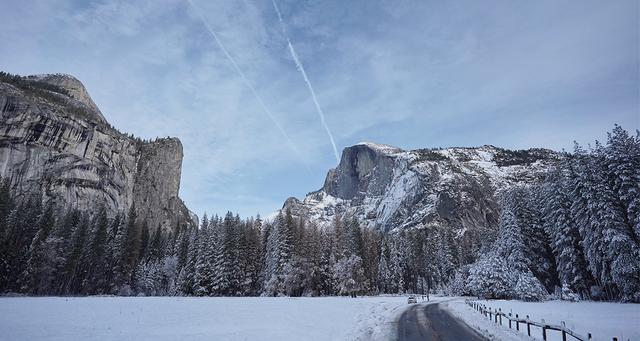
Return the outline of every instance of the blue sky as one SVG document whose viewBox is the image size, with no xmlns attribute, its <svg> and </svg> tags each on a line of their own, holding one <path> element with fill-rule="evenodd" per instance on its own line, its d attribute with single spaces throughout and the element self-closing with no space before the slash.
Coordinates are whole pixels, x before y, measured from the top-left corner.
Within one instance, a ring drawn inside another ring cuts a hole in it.
<svg viewBox="0 0 640 341">
<path fill-rule="evenodd" d="M 489 1 L 324 0 L 320 1 L 282 0 L 278 3 L 290 37 L 311 81 L 339 150 L 361 141 L 372 141 L 407 148 L 494 145 L 510 148 L 546 147 L 554 149 L 571 148 L 574 140 L 584 143 L 603 138 L 615 122 L 630 130 L 640 129 L 640 37 L 638 1 Z M 186 0 L 36 1 L 4 0 L 0 14 L 0 70 L 23 74 L 64 72 L 80 78 L 108 120 L 121 130 L 146 138 L 175 135 L 183 141 L 184 153 L 181 195 L 194 212 L 224 213 L 229 210 L 245 215 L 272 213 L 289 196 L 303 197 L 307 192 L 320 188 L 328 169 L 336 166 L 333 150 L 303 79 L 296 68 L 270 0 L 192 0 L 199 13 Z M 202 16 L 218 36 L 286 135 L 269 118 L 200 20 Z"/>
</svg>

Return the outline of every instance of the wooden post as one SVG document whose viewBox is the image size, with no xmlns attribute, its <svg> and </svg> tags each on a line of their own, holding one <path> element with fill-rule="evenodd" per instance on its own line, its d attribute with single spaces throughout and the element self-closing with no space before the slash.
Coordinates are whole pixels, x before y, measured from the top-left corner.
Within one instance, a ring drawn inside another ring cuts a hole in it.
<svg viewBox="0 0 640 341">
<path fill-rule="evenodd" d="M 494 315 L 494 323 L 496 323 L 497 325 L 498 321 L 498 312 L 499 311 L 495 310 Z"/>
<path fill-rule="evenodd" d="M 588 340 L 592 340 L 592 334 L 590 333 L 588 333 Z"/>
<path fill-rule="evenodd" d="M 526 315 L 527 325 L 527 330 L 528 336 L 531 336 L 530 326 L 529 319 L 529 315 Z"/>
<path fill-rule="evenodd" d="M 511 313 L 509 313 L 509 319 L 508 317 L 509 321 L 509 328 L 511 329 L 512 322 L 510 316 L 511 318 Z"/>
<path fill-rule="evenodd" d="M 565 321 L 561 321 L 562 325 L 562 339 L 563 341 L 567 341 L 566 330 L 565 332 L 566 325 Z"/>
<path fill-rule="evenodd" d="M 516 330 L 520 331 L 519 330 L 519 325 L 518 314 L 516 314 Z"/>
<path fill-rule="evenodd" d="M 542 327 L 543 340 L 546 341 L 547 339 L 546 331 L 546 327 L 544 324 Z"/>
</svg>

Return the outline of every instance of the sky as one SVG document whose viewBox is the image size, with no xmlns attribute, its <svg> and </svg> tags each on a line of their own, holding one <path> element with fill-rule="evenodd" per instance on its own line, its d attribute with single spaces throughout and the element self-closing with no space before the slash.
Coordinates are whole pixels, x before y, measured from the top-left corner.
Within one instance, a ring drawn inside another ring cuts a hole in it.
<svg viewBox="0 0 640 341">
<path fill-rule="evenodd" d="M 493 145 L 516 149 L 544 147 L 556 150 L 572 149 L 574 139 L 583 144 L 603 139 L 616 122 L 629 130 L 640 129 L 640 34 L 638 1 L 529 1 L 277 0 L 282 17 L 283 28 L 270 0 L 109 0 L 93 1 L 65 0 L 0 0 L 0 70 L 18 74 L 69 73 L 81 80 L 109 122 L 122 131 L 146 138 L 173 136 L 181 139 L 184 149 L 180 195 L 193 212 L 223 215 L 228 209 L 243 216 L 273 213 L 291 195 L 299 198 L 321 187 L 328 170 L 337 165 L 329 132 L 338 150 L 365 140 L 409 149 L 432 147 Z M 288 47 L 288 38 L 311 86 L 307 84 Z M 310 89 L 323 113 L 324 125 Z"/>
</svg>

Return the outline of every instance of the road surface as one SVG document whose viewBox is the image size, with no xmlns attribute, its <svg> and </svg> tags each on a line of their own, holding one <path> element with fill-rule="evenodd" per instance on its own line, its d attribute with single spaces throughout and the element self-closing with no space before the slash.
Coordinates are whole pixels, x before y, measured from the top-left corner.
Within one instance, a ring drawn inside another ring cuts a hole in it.
<svg viewBox="0 0 640 341">
<path fill-rule="evenodd" d="M 458 340 L 473 341 L 484 341 L 488 340 L 471 328 L 451 315 L 445 310 L 440 308 L 438 303 L 433 303 L 429 304 L 414 304 L 402 314 L 398 323 L 398 341 L 425 341 L 429 340 L 446 341 L 454 341 Z"/>
</svg>

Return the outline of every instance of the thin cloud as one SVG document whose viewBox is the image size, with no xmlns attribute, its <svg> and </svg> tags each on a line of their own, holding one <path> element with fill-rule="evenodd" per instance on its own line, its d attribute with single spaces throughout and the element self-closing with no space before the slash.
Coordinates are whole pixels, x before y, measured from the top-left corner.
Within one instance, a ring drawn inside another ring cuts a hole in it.
<svg viewBox="0 0 640 341">
<path fill-rule="evenodd" d="M 299 58 L 293 46 L 286 30 L 286 28 L 279 9 L 275 0 L 272 0 L 273 6 L 277 14 L 283 33 L 287 40 L 288 48 L 298 70 L 301 74 L 308 88 L 323 126 L 329 138 L 337 163 L 339 163 L 340 159 L 332 132 L 327 124 L 323 110 L 322 110 L 313 87 Z"/>
<path fill-rule="evenodd" d="M 231 63 L 237 73 L 249 89 L 263 111 L 269 118 L 281 133 L 287 144 L 294 152 L 298 156 L 303 159 L 302 155 L 285 130 L 272 113 L 267 107 L 262 99 L 258 94 L 256 90 L 225 46 L 221 41 L 218 36 L 208 23 L 206 19 L 192 1 L 193 0 L 186 0 L 200 19 L 217 44 Z"/>
</svg>

